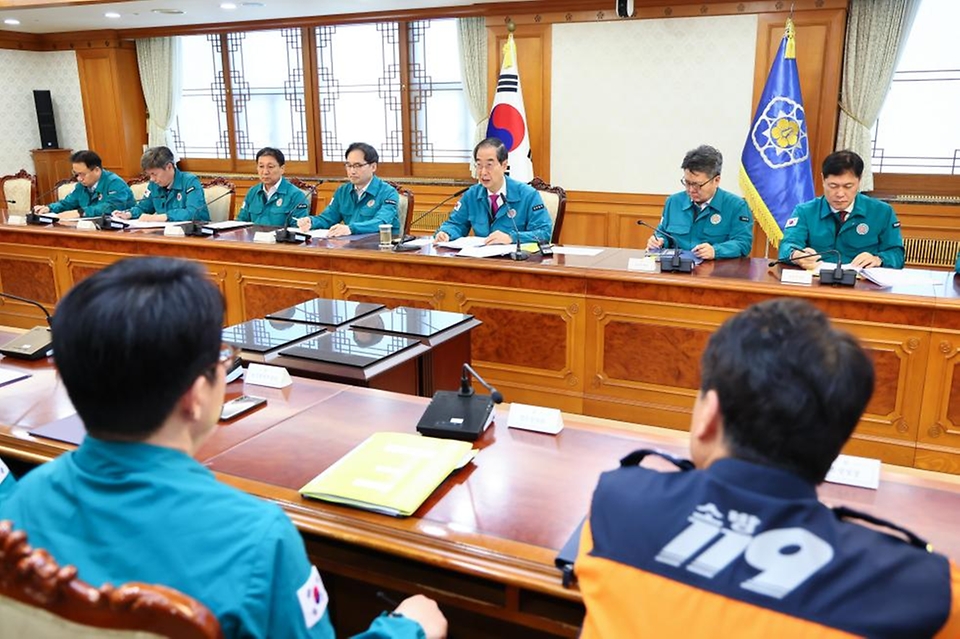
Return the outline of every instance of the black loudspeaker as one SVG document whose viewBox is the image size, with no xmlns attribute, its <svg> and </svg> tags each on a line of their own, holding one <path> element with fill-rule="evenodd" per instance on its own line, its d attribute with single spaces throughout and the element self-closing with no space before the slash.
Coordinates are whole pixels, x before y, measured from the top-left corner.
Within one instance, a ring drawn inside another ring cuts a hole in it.
<svg viewBox="0 0 960 639">
<path fill-rule="evenodd" d="M 51 93 L 49 90 L 33 90 L 42 149 L 54 149 L 59 148 L 56 129 Z"/>
<path fill-rule="evenodd" d="M 616 9 L 617 15 L 621 18 L 626 18 L 634 16 L 634 0 L 616 0 Z"/>
</svg>

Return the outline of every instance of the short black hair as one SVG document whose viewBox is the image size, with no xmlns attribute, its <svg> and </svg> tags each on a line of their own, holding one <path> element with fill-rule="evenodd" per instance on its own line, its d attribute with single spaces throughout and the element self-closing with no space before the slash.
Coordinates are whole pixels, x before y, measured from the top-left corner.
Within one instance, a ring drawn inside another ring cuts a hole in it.
<svg viewBox="0 0 960 639">
<path fill-rule="evenodd" d="M 172 151 L 167 146 L 158 146 L 156 147 L 148 148 L 143 154 L 141 158 L 141 169 L 145 171 L 149 169 L 165 169 L 168 164 L 175 164 L 175 158 Z"/>
<path fill-rule="evenodd" d="M 861 178 L 864 168 L 864 160 L 856 153 L 849 150 L 841 150 L 830 154 L 823 160 L 821 173 L 824 178 L 831 176 L 839 176 L 851 171 L 858 179 Z"/>
<path fill-rule="evenodd" d="M 355 142 L 349 145 L 344 155 L 345 159 L 353 150 L 361 150 L 364 155 L 364 161 L 367 163 L 377 163 L 379 160 L 378 152 L 369 144 L 361 142 Z"/>
<path fill-rule="evenodd" d="M 79 150 L 70 155 L 70 159 L 71 163 L 83 163 L 88 169 L 101 168 L 102 170 L 102 159 L 98 154 L 90 150 Z"/>
<path fill-rule="evenodd" d="M 710 339 L 702 358 L 701 392 L 716 391 L 724 424 L 725 442 L 734 457 L 791 471 L 814 483 L 821 482 L 861 417 L 874 389 L 874 369 L 870 359 L 852 335 L 832 327 L 825 314 L 804 300 L 776 299 L 754 305 L 726 321 Z"/>
<path fill-rule="evenodd" d="M 502 163 L 508 160 L 509 151 L 501 139 L 494 137 L 487 137 L 476 145 L 473 151 L 473 157 L 476 162 L 478 151 L 482 148 L 487 147 L 495 149 L 498 162 Z"/>
<path fill-rule="evenodd" d="M 696 173 L 703 173 L 707 175 L 711 178 L 715 177 L 721 173 L 723 160 L 721 152 L 717 149 L 708 145 L 701 145 L 687 153 L 684 157 L 681 165 L 681 169 L 690 171 Z"/>
<path fill-rule="evenodd" d="M 258 151 L 255 157 L 255 160 L 259 160 L 263 156 L 273 157 L 277 161 L 278 165 L 283 166 L 285 165 L 285 158 L 283 153 L 280 149 L 272 147 L 264 147 Z"/>
<path fill-rule="evenodd" d="M 105 439 L 141 441 L 157 430 L 171 413 L 177 402 L 201 374 L 207 374 L 218 362 L 222 336 L 223 298 L 199 263 L 164 257 L 138 257 L 120 260 L 75 285 L 59 303 L 51 323 L 54 359 L 70 398 L 90 434 Z"/>
</svg>

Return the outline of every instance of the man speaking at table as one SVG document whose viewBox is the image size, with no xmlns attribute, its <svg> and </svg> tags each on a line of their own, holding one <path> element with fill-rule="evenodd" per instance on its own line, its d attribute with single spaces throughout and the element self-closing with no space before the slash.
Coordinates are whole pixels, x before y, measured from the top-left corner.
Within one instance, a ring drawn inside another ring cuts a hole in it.
<svg viewBox="0 0 960 639">
<path fill-rule="evenodd" d="M 0 516 L 26 532 L 32 545 L 47 550 L 62 565 L 76 565 L 82 579 L 96 586 L 137 581 L 167 585 L 200 600 L 218 617 L 225 637 L 333 638 L 326 592 L 316 568 L 311 565 L 298 531 L 279 507 L 220 482 L 192 456 L 216 431 L 224 397 L 226 368 L 237 353 L 221 343 L 225 302 L 204 268 L 196 262 L 154 257 L 122 260 L 78 283 L 59 303 L 51 325 L 55 365 L 88 434 L 78 449 L 29 471 L 0 504 Z M 419 595 L 401 602 L 394 615 L 377 617 L 370 629 L 372 637 L 443 637 L 447 623 L 434 602 Z"/>
<path fill-rule="evenodd" d="M 527 184 L 512 179 L 506 176 L 508 165 L 508 150 L 499 138 L 487 138 L 476 146 L 473 153 L 479 182 L 466 191 L 447 220 L 438 229 L 435 239 L 440 242 L 455 240 L 466 235 L 472 230 L 475 236 L 486 238 L 485 244 L 508 244 L 518 242 L 517 229 L 520 242 L 536 242 L 549 243 L 552 235 L 552 221 L 538 192 Z"/>
<path fill-rule="evenodd" d="M 742 198 L 719 188 L 723 160 L 720 151 L 708 145 L 702 145 L 686 153 L 681 164 L 683 175 L 680 181 L 685 190 L 672 195 L 666 200 L 659 225 L 647 243 L 647 251 L 666 247 L 688 250 L 702 260 L 740 257 L 749 255 L 753 240 L 753 218 L 748 206 Z"/>
<path fill-rule="evenodd" d="M 587 611 L 581 639 L 651 637 L 959 637 L 960 629 L 960 572 L 946 557 L 933 553 L 923 541 L 877 519 L 861 526 L 857 512 L 832 509 L 818 500 L 817 489 L 859 420 L 874 390 L 873 362 L 851 335 L 833 328 L 824 314 L 806 301 L 779 299 L 756 304 L 725 322 L 710 339 L 701 361 L 701 380 L 690 423 L 690 451 L 693 463 L 677 462 L 683 472 L 661 472 L 637 464 L 652 451 L 639 451 L 621 460 L 621 468 L 603 474 L 595 491 L 575 567 Z"/>
<path fill-rule="evenodd" d="M 837 151 L 827 156 L 822 164 L 823 196 L 797 206 L 784 227 L 784 235 L 779 248 L 779 259 L 790 258 L 804 266 L 811 266 L 819 260 L 836 260 L 835 256 L 803 257 L 834 249 L 839 251 L 842 263 L 860 267 L 875 267 L 902 268 L 904 264 L 904 250 L 900 224 L 891 205 L 858 192 L 864 165 L 862 158 L 852 151 Z"/>
<path fill-rule="evenodd" d="M 81 215 L 85 217 L 98 217 L 115 210 L 129 208 L 135 204 L 134 196 L 130 188 L 122 178 L 115 174 L 102 168 L 102 160 L 98 154 L 89 150 L 81 150 L 72 154 L 70 158 L 73 174 L 77 180 L 75 187 L 66 197 L 48 206 L 38 205 L 34 207 L 34 212 L 40 214 L 52 213 L 63 219 L 77 218 Z"/>
</svg>

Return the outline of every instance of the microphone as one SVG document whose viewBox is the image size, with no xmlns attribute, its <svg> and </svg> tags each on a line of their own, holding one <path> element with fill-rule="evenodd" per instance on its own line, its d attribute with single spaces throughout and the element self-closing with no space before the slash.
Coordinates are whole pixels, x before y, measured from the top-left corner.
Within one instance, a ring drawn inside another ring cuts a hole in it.
<svg viewBox="0 0 960 639">
<path fill-rule="evenodd" d="M 463 363 L 459 391 L 437 391 L 417 425 L 417 431 L 426 436 L 472 441 L 478 439 L 494 419 L 494 405 L 503 402 L 503 395 L 484 380 L 468 363 Z M 476 395 L 470 381 L 471 376 L 489 391 L 491 395 Z"/>
<path fill-rule="evenodd" d="M 692 273 L 693 261 L 688 258 L 681 258 L 679 244 L 675 237 L 664 231 L 652 226 L 640 219 L 635 222 L 639 225 L 652 229 L 655 234 L 661 234 L 671 241 L 674 245 L 673 254 L 668 264 L 664 263 L 662 256 L 660 260 L 661 272 L 669 272 Z"/>
<path fill-rule="evenodd" d="M 287 215 L 284 222 L 284 226 L 276 231 L 276 241 L 279 243 L 286 243 L 297 244 L 305 242 L 310 236 L 304 233 L 290 231 L 289 228 L 293 221 L 292 216 L 296 209 L 292 209 Z M 321 179 L 316 183 L 315 189 L 326 181 Z"/>
<path fill-rule="evenodd" d="M 44 313 L 48 326 L 38 326 L 0 346 L 0 353 L 6 356 L 17 359 L 32 360 L 40 359 L 50 354 L 52 340 L 49 327 L 52 318 L 44 306 L 34 300 L 7 293 L 0 292 L 0 297 L 8 298 L 36 306 Z"/>
<path fill-rule="evenodd" d="M 185 236 L 200 237 L 206 237 L 215 235 L 215 229 L 211 229 L 207 230 L 207 227 L 197 222 L 197 211 L 195 211 L 190 222 L 183 227 Z M 225 192 L 206 203 L 208 207 L 212 204 L 233 193 L 227 189 Z"/>
<path fill-rule="evenodd" d="M 40 214 L 32 211 L 26 215 L 27 224 L 36 225 L 54 224 L 58 219 L 54 213 L 52 217 L 48 214 Z M 37 198 L 38 203 L 43 201 L 46 197 L 58 190 L 59 185 L 55 185 L 54 187 Z"/>
<path fill-rule="evenodd" d="M 125 229 L 129 226 L 127 222 L 116 219 L 112 217 L 112 212 L 104 211 L 99 217 L 92 220 L 99 230 L 106 231 L 117 231 Z M 97 201 L 101 198 L 101 194 L 98 194 Z M 141 201 L 147 196 L 145 194 Z"/>
<path fill-rule="evenodd" d="M 444 199 L 436 205 L 432 207 L 425 212 L 414 219 L 410 225 L 411 228 L 429 215 L 451 200 L 464 194 L 473 185 L 470 185 L 459 190 Z M 404 235 L 391 250 L 398 252 L 411 251 L 415 251 L 420 249 L 420 247 L 407 245 L 409 241 L 416 239 L 414 235 Z"/>
<path fill-rule="evenodd" d="M 842 268 L 842 257 L 839 251 L 835 249 L 828 249 L 821 252 L 794 257 L 788 257 L 775 260 L 769 262 L 768 267 L 772 267 L 778 264 L 791 264 L 796 265 L 796 260 L 803 259 L 809 257 L 818 257 L 824 255 L 836 255 L 836 266 L 833 268 L 825 268 L 820 270 L 820 285 L 848 286 L 855 286 L 857 272 L 855 270 Z"/>
<path fill-rule="evenodd" d="M 515 218 L 517 214 L 514 209 L 509 209 L 507 215 L 513 224 L 517 237 L 517 246 L 515 251 L 510 253 L 511 260 L 520 261 L 527 260 L 529 257 L 529 253 L 521 249 L 520 234 Z"/>
</svg>

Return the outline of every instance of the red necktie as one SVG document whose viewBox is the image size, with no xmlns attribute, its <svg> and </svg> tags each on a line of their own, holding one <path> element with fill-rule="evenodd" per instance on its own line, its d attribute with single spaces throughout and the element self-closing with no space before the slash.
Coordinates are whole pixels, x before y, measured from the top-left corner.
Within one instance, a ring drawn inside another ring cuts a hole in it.
<svg viewBox="0 0 960 639">
<path fill-rule="evenodd" d="M 849 214 L 848 211 L 842 210 L 838 211 L 839 219 L 840 219 L 840 223 L 843 224 L 847 218 L 848 214 Z"/>
<path fill-rule="evenodd" d="M 500 194 L 492 194 L 489 196 L 490 202 L 490 220 L 492 224 L 496 216 L 498 209 L 497 202 Z"/>
</svg>

